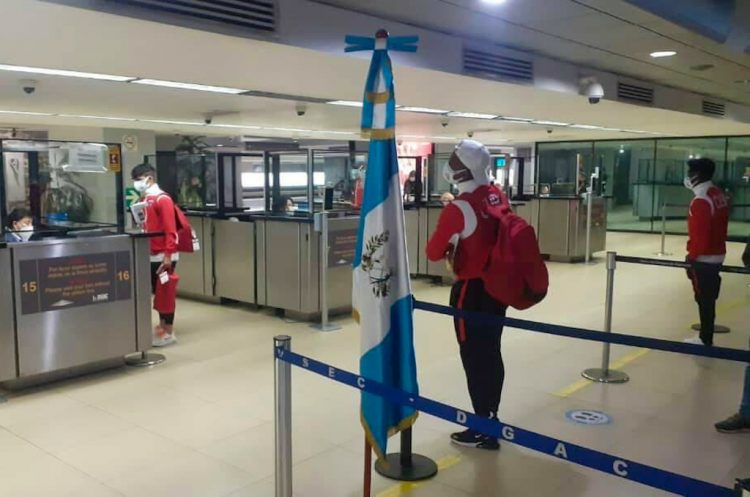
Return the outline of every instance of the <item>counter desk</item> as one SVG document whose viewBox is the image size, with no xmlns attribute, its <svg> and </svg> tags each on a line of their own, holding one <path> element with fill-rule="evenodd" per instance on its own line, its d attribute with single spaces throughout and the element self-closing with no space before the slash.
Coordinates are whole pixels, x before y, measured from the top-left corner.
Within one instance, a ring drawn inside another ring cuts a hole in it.
<svg viewBox="0 0 750 497">
<path fill-rule="evenodd" d="M 587 221 L 587 200 L 583 197 L 540 197 L 529 201 L 537 206 L 530 206 L 532 213 L 536 213 L 537 217 L 535 225 L 541 253 L 553 261 L 570 262 L 585 260 Z M 605 250 L 607 216 L 606 203 L 604 197 L 593 197 L 592 202 L 592 217 L 590 250 L 592 254 Z"/>
<path fill-rule="evenodd" d="M 3 245 L 0 249 L 0 313 L 3 317 L 0 327 L 0 380 L 12 387 L 47 381 L 124 363 L 124 355 L 149 350 L 152 344 L 149 245 L 146 235 L 111 234 Z"/>
</svg>

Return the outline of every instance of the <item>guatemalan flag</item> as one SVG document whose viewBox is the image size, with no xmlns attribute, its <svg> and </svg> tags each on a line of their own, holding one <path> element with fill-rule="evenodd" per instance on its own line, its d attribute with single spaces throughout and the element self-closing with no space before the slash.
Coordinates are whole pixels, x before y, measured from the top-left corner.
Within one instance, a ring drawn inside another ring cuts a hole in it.
<svg viewBox="0 0 750 497">
<path fill-rule="evenodd" d="M 366 84 L 362 117 L 362 131 L 370 139 L 368 165 L 366 172 L 364 199 L 361 209 L 357 248 L 353 266 L 353 300 L 354 314 L 361 327 L 361 350 L 360 371 L 361 375 L 414 394 L 418 393 L 413 337 L 413 307 L 404 226 L 404 219 L 395 136 L 395 100 L 392 68 L 388 50 L 416 51 L 416 37 L 389 37 L 386 31 L 378 31 L 375 39 L 347 36 L 348 51 L 374 50 Z M 361 420 L 369 442 L 379 459 L 385 456 L 388 437 L 411 426 L 417 417 L 417 412 L 412 408 L 395 404 L 375 395 L 362 393 Z"/>
</svg>

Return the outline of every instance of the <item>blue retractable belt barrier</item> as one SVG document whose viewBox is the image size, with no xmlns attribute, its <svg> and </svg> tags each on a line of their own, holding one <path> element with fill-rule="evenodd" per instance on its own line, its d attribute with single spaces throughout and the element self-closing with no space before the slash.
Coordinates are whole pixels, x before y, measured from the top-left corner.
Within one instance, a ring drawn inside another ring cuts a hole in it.
<svg viewBox="0 0 750 497">
<path fill-rule="evenodd" d="M 451 307 L 427 302 L 414 300 L 414 308 L 490 325 L 504 326 L 548 334 L 600 342 L 660 350 L 670 352 L 730 360 L 746 363 L 750 363 L 750 351 L 722 347 L 699 345 L 646 337 L 634 336 L 617 333 L 608 333 L 580 328 L 542 323 L 519 319 L 499 316 L 487 313 L 455 309 Z"/>
<path fill-rule="evenodd" d="M 647 265 L 679 268 L 688 269 L 694 266 L 690 263 L 681 261 L 673 261 L 639 257 L 616 255 L 616 261 L 626 263 L 640 264 Z M 750 274 L 750 269 L 737 266 L 721 266 L 720 271 L 725 273 L 744 274 Z"/>
<path fill-rule="evenodd" d="M 687 497 L 731 497 L 735 494 L 732 489 L 709 483 L 614 456 L 475 415 L 454 407 L 420 396 L 416 396 L 384 384 L 277 347 L 275 352 L 278 359 L 365 392 L 382 397 L 392 402 L 413 407 L 418 410 L 434 416 L 500 439 L 561 459 L 658 489 Z"/>
</svg>

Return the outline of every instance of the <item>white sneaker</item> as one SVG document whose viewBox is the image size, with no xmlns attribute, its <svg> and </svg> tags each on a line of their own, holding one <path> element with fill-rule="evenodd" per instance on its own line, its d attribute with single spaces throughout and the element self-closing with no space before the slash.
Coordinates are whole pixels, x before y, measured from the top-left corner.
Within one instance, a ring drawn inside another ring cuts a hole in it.
<svg viewBox="0 0 750 497">
<path fill-rule="evenodd" d="M 699 345 L 704 345 L 704 344 L 700 337 L 694 337 L 683 340 L 683 344 L 684 343 Z"/>
<path fill-rule="evenodd" d="M 166 333 L 161 335 L 153 337 L 152 346 L 155 347 L 164 347 L 176 343 L 177 340 L 174 334 L 166 334 Z"/>
</svg>

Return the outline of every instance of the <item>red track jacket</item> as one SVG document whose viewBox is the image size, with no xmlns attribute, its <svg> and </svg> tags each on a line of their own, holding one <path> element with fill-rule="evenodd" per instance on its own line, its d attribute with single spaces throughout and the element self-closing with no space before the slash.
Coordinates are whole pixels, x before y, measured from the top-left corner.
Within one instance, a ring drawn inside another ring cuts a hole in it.
<svg viewBox="0 0 750 497">
<path fill-rule="evenodd" d="M 729 215 L 729 202 L 723 191 L 711 182 L 706 182 L 694 187 L 695 197 L 689 206 L 688 225 L 689 239 L 687 245 L 688 259 L 692 261 L 719 264 L 723 263 L 726 252 L 726 245 Z"/>
<path fill-rule="evenodd" d="M 164 236 L 150 238 L 150 251 L 152 256 L 164 254 L 172 255 L 176 253 L 177 232 L 175 212 L 175 205 L 171 197 L 156 186 L 153 186 L 146 191 L 144 200 L 147 204 L 146 210 L 145 231 L 149 233 L 164 233 Z"/>
</svg>

